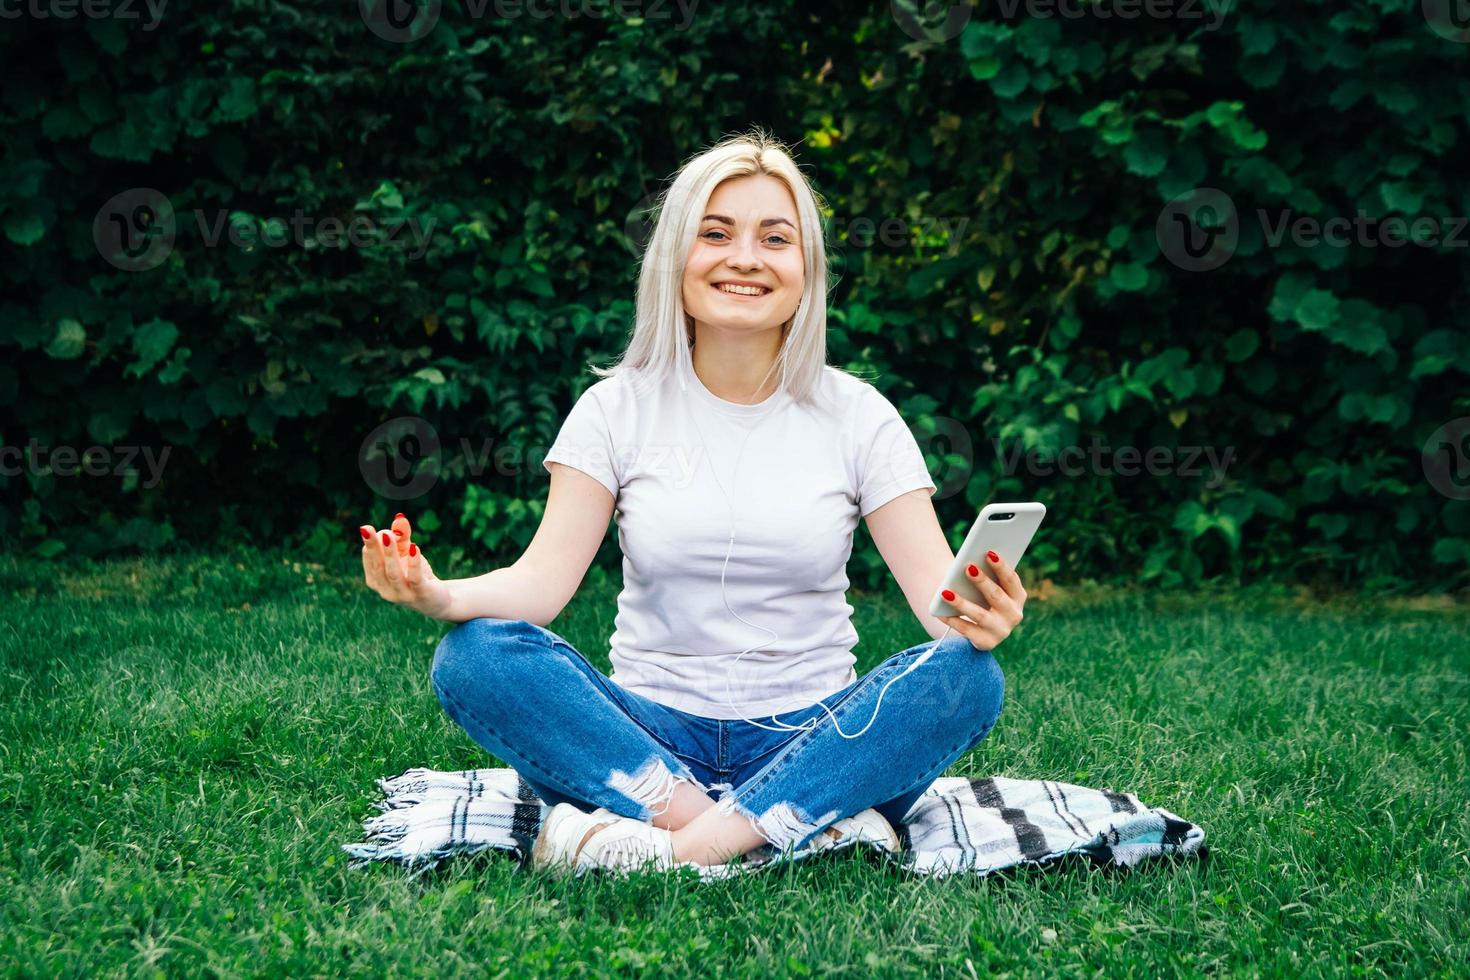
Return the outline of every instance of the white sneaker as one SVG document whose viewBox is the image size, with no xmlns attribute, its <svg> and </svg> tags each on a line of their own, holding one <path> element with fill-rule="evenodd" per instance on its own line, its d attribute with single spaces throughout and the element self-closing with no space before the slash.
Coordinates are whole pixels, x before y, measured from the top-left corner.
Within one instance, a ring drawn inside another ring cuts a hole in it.
<svg viewBox="0 0 1470 980">
<path fill-rule="evenodd" d="M 671 832 L 639 820 L 621 816 L 601 807 L 589 814 L 570 803 L 562 803 L 552 808 L 545 818 L 532 848 L 531 863 L 534 868 L 566 867 L 578 874 L 594 868 L 625 871 L 650 865 L 663 871 L 675 866 Z"/>
<path fill-rule="evenodd" d="M 890 822 L 874 809 L 870 808 L 851 816 L 841 819 L 813 837 L 806 846 L 810 851 L 820 852 L 859 841 L 866 841 L 890 852 L 897 852 L 900 848 L 900 841 L 897 833 Z"/>
</svg>

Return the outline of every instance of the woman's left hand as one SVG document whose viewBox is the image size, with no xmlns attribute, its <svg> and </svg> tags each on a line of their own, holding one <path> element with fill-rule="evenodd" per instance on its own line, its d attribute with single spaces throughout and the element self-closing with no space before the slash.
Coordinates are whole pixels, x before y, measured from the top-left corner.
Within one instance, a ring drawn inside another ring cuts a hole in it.
<svg viewBox="0 0 1470 980">
<path fill-rule="evenodd" d="M 974 565 L 967 567 L 967 574 L 989 605 L 989 610 L 946 589 L 943 597 L 958 609 L 962 615 L 936 617 L 964 636 L 978 649 L 988 651 L 1004 640 L 1021 621 L 1027 594 L 1017 573 L 992 550 L 984 558 L 996 572 L 999 584 Z"/>
</svg>

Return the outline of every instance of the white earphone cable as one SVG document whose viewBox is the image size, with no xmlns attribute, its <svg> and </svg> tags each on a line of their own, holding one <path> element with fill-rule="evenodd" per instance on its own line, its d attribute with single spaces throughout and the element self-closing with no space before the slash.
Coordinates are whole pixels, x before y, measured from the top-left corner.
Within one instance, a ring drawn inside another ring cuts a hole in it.
<svg viewBox="0 0 1470 980">
<path fill-rule="evenodd" d="M 817 724 L 818 717 L 814 717 L 799 725 L 789 725 L 775 716 L 785 711 L 785 705 L 795 701 L 803 702 L 796 710 L 814 705 L 819 706 L 831 717 L 834 729 L 845 739 L 857 738 L 866 732 L 876 720 L 888 688 L 929 659 L 937 647 L 954 629 L 951 625 L 931 646 L 903 671 L 888 681 L 880 691 L 872 715 L 863 728 L 850 735 L 843 731 L 832 709 L 819 700 L 792 697 L 782 704 L 780 709 L 771 713 L 769 718 L 777 727 L 768 726 L 745 716 L 735 704 L 730 689 L 730 678 L 743 657 L 778 639 L 779 634 L 769 628 L 751 623 L 738 615 L 729 604 L 725 586 L 725 577 L 735 540 L 735 529 L 733 501 L 720 478 L 716 468 L 711 460 L 711 471 L 720 490 L 727 502 L 731 525 L 726 554 L 721 574 L 722 599 L 731 615 L 744 624 L 771 633 L 771 639 L 745 650 L 736 657 L 725 674 L 725 702 L 743 721 L 769 731 L 808 731 Z M 754 430 L 774 410 L 768 409 L 746 433 L 736 457 L 733 473 L 738 474 L 738 463 Z M 699 434 L 707 455 L 709 447 L 694 412 L 688 416 Z M 688 391 L 682 372 L 680 376 L 680 391 Z"/>
</svg>

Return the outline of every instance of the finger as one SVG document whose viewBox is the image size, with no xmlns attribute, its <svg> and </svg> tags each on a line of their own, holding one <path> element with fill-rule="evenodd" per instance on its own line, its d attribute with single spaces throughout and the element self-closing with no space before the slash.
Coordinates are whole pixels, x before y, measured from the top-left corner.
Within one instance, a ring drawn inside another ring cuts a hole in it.
<svg viewBox="0 0 1470 980">
<path fill-rule="evenodd" d="M 383 575 L 389 589 L 396 590 L 401 587 L 403 579 L 401 563 L 394 542 L 394 537 L 390 531 L 385 530 L 378 533 L 374 539 L 378 542 L 380 558 L 383 564 Z"/>
<path fill-rule="evenodd" d="M 1018 603 L 1022 602 L 1026 595 L 1019 576 L 1011 566 L 994 551 L 989 551 L 986 556 L 988 564 L 996 570 L 998 583 L 1012 600 Z"/>
<path fill-rule="evenodd" d="M 403 513 L 397 513 L 390 525 L 396 539 L 398 553 L 407 558 L 409 547 L 411 543 L 411 524 Z"/>
<path fill-rule="evenodd" d="M 404 576 L 407 586 L 412 590 L 417 588 L 422 582 L 424 578 L 424 568 L 426 561 L 416 543 L 411 543 L 408 547 L 408 553 L 406 557 L 404 568 Z"/>
<path fill-rule="evenodd" d="M 992 611 L 968 599 L 956 594 L 955 598 L 948 601 L 963 615 L 973 622 L 979 624 L 983 624 L 986 617 L 990 615 Z"/>
<path fill-rule="evenodd" d="M 1014 600 L 982 570 L 977 569 L 978 574 L 970 575 L 967 568 L 967 574 L 988 603 L 991 609 L 1006 609 L 1014 611 L 1019 611 Z"/>
<path fill-rule="evenodd" d="M 362 560 L 365 579 L 368 584 L 376 588 L 382 585 L 382 564 L 380 548 L 375 545 L 377 534 L 376 530 L 368 525 L 362 525 L 359 530 L 362 537 Z"/>
</svg>

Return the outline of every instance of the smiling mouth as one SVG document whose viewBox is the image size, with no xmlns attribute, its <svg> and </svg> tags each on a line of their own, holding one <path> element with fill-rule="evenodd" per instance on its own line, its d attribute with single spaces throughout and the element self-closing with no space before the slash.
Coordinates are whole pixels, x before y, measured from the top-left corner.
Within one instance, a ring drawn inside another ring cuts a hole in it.
<svg viewBox="0 0 1470 980">
<path fill-rule="evenodd" d="M 720 284 L 712 284 L 712 288 L 723 295 L 737 298 L 752 299 L 761 298 L 769 294 L 772 290 L 767 287 L 727 287 Z"/>
</svg>

